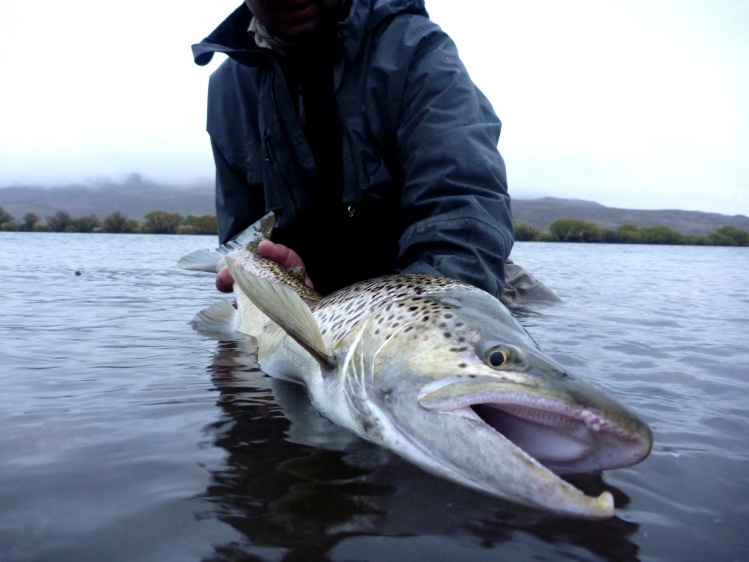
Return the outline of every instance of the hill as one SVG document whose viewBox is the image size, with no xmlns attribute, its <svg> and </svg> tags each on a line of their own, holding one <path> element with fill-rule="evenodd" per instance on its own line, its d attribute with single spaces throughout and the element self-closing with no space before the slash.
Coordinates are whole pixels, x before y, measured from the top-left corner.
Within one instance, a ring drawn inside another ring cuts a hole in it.
<svg viewBox="0 0 749 562">
<path fill-rule="evenodd" d="M 684 234 L 709 234 L 722 226 L 729 225 L 749 232 L 749 217 L 742 215 L 727 215 L 695 211 L 671 210 L 638 210 L 607 207 L 593 202 L 573 199 L 547 198 L 535 199 L 512 199 L 514 221 L 519 224 L 525 224 L 546 232 L 554 221 L 561 218 L 574 219 L 596 223 L 599 227 L 612 230 L 624 224 L 633 224 L 639 228 L 661 225 L 670 227 Z"/>
<path fill-rule="evenodd" d="M 213 185 L 209 182 L 186 187 L 167 187 L 144 180 L 134 173 L 126 182 L 118 184 L 105 182 L 92 186 L 74 185 L 50 188 L 36 187 L 12 187 L 0 188 L 0 205 L 19 222 L 27 212 L 33 212 L 44 220 L 58 211 L 65 211 L 74 217 L 93 215 L 102 218 L 116 211 L 141 222 L 147 213 L 154 210 L 197 216 L 215 213 Z M 668 226 L 685 234 L 708 234 L 727 224 L 749 232 L 749 217 L 738 215 L 731 216 L 715 213 L 675 210 L 639 210 L 612 208 L 590 201 L 546 197 L 537 199 L 513 199 L 513 211 L 516 222 L 546 231 L 554 220 L 566 218 L 593 222 L 605 229 L 613 229 L 624 224 L 633 224 L 641 228 L 659 225 Z"/>
<path fill-rule="evenodd" d="M 196 185 L 188 187 L 167 187 L 142 180 L 139 176 L 135 175 L 122 184 L 102 183 L 95 185 L 74 185 L 50 188 L 38 187 L 8 187 L 0 189 L 0 205 L 17 220 L 21 220 L 25 213 L 33 212 L 43 220 L 59 211 L 65 211 L 74 217 L 93 215 L 102 218 L 118 210 L 129 218 L 142 221 L 147 213 L 157 210 L 173 213 L 198 216 L 215 213 L 214 198 L 214 188 L 213 184 Z"/>
</svg>

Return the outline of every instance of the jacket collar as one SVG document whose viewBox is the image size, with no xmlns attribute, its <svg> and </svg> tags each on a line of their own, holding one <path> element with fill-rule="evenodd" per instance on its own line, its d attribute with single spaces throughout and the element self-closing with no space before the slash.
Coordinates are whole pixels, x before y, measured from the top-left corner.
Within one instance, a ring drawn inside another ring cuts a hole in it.
<svg viewBox="0 0 749 562">
<path fill-rule="evenodd" d="M 215 52 L 221 52 L 229 54 L 257 49 L 254 40 L 247 32 L 252 16 L 246 4 L 242 3 L 242 5 L 229 15 L 215 30 L 199 43 L 192 45 L 192 50 L 195 63 L 201 66 L 207 65 L 212 59 Z"/>
<path fill-rule="evenodd" d="M 347 58 L 354 59 L 364 43 L 364 37 L 381 22 L 394 14 L 405 12 L 427 15 L 423 0 L 352 0 L 352 7 L 347 18 L 338 24 L 338 34 Z M 202 41 L 191 46 L 195 63 L 201 66 L 208 64 L 216 52 L 222 52 L 229 56 L 259 49 L 252 38 L 247 32 L 252 16 L 247 5 L 244 3 L 233 12 L 210 34 Z"/>
</svg>

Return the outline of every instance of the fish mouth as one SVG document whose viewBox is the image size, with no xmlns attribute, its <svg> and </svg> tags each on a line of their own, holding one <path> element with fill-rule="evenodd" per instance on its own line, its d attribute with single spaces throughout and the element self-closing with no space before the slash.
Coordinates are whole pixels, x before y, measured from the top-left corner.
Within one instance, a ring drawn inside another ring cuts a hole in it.
<svg viewBox="0 0 749 562">
<path fill-rule="evenodd" d="M 633 465 L 642 460 L 649 454 L 653 439 L 648 427 L 632 414 L 626 412 L 626 423 L 616 422 L 597 409 L 569 402 L 556 397 L 546 396 L 530 389 L 497 390 L 496 382 L 488 384 L 472 383 L 454 383 L 420 397 L 418 402 L 427 409 L 448 412 L 481 421 L 530 458 L 557 474 L 571 474 L 592 473 Z M 624 410 L 616 403 L 618 418 Z"/>
<path fill-rule="evenodd" d="M 557 474 L 568 474 L 598 472 L 633 464 L 627 460 L 631 455 L 622 451 L 619 440 L 599 427 L 596 421 L 587 422 L 583 412 L 558 413 L 532 407 L 495 403 L 481 403 L 468 406 L 480 419 L 528 455 Z M 589 413 L 589 419 L 596 420 L 596 416 Z"/>
</svg>

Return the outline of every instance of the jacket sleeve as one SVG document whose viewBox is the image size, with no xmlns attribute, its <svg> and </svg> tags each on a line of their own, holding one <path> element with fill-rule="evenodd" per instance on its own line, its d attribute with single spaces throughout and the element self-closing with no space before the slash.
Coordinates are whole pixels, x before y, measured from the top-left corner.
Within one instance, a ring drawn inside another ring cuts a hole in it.
<svg viewBox="0 0 749 562">
<path fill-rule="evenodd" d="M 497 148 L 501 125 L 489 102 L 473 83 L 459 58 L 455 44 L 435 25 L 434 30 L 423 36 L 415 50 L 404 83 L 396 138 L 398 163 L 404 174 L 402 210 L 407 226 L 399 242 L 399 271 L 437 274 L 459 279 L 479 287 L 499 297 L 504 284 L 504 263 L 512 247 L 514 236 L 504 162 Z"/>
<path fill-rule="evenodd" d="M 207 117 L 206 127 L 210 137 L 216 172 L 215 179 L 216 186 L 215 197 L 219 241 L 222 245 L 237 235 L 265 213 L 262 161 L 259 150 L 257 110 L 256 75 L 247 71 L 244 66 L 229 57 L 211 75 L 208 86 Z"/>
</svg>

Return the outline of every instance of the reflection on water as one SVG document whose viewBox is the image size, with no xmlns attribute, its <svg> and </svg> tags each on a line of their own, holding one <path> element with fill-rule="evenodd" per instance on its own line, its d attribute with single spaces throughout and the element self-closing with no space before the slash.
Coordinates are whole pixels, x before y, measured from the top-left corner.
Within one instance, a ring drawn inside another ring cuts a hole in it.
<svg viewBox="0 0 749 562">
<path fill-rule="evenodd" d="M 566 520 L 496 500 L 431 476 L 394 455 L 349 434 L 318 415 L 311 406 L 303 388 L 284 381 L 267 378 L 249 363 L 241 341 L 220 341 L 211 367 L 214 381 L 221 394 L 218 403 L 226 415 L 209 429 L 217 444 L 228 452 L 226 467 L 212 473 L 213 481 L 205 495 L 215 505 L 213 515 L 240 531 L 247 542 L 217 546 L 215 559 L 233 560 L 263 548 L 287 560 L 324 560 L 343 552 L 353 559 L 366 559 L 371 553 L 370 537 L 436 536 L 458 538 L 449 551 L 434 559 L 448 560 L 474 548 L 471 559 L 492 558 L 506 546 L 516 551 L 515 537 L 519 533 L 534 539 L 527 553 L 554 555 L 561 540 L 603 560 L 636 560 L 637 548 L 628 538 L 639 526 L 618 518 L 602 522 Z M 601 477 L 576 477 L 574 483 L 594 495 L 606 489 L 613 493 L 618 508 L 630 502 L 625 493 L 604 483 Z"/>
</svg>

